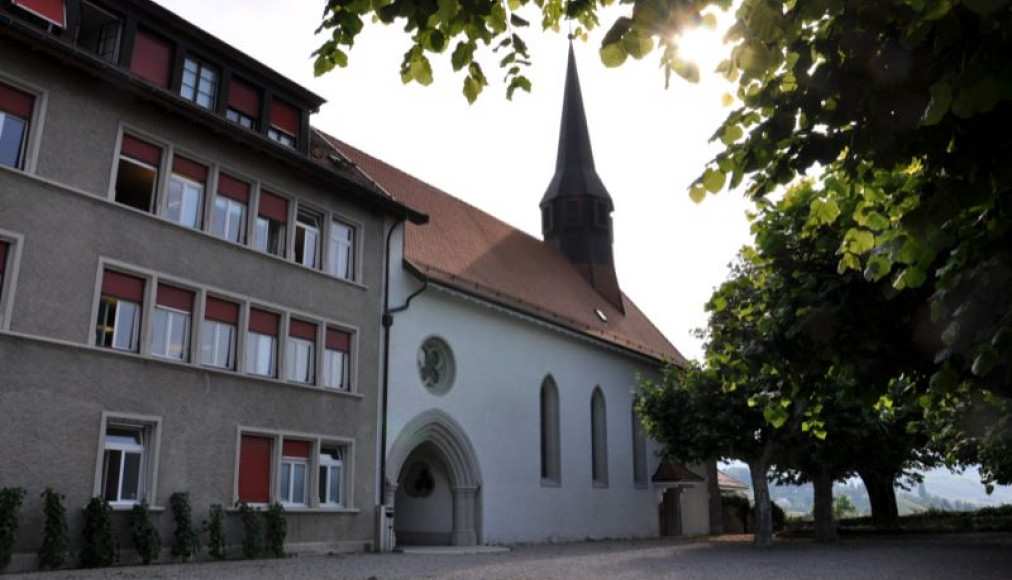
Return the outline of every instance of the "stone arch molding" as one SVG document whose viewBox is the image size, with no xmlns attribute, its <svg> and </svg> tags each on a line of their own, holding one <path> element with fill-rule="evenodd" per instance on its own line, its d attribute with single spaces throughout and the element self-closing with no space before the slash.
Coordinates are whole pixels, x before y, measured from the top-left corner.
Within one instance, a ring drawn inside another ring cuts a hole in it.
<svg viewBox="0 0 1012 580">
<path fill-rule="evenodd" d="M 412 452 L 423 444 L 429 444 L 441 454 L 448 472 L 453 499 L 453 528 L 451 539 L 453 545 L 474 545 L 479 542 L 481 473 L 475 450 L 463 428 L 448 414 L 438 409 L 429 409 L 416 416 L 403 427 L 392 445 L 387 457 L 386 491 L 388 500 L 387 505 L 392 505 L 401 471 Z"/>
</svg>

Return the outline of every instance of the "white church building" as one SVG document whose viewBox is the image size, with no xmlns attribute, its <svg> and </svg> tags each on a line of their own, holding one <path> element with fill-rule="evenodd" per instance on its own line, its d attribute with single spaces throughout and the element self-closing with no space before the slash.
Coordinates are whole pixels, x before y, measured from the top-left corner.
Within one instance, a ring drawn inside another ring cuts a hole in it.
<svg viewBox="0 0 1012 580">
<path fill-rule="evenodd" d="M 464 545 L 707 534 L 710 529 L 705 468 L 660 463 L 632 408 L 637 373 L 656 377 L 663 362 L 684 363 L 682 356 L 619 288 L 612 257 L 612 199 L 595 170 L 575 60 L 570 49 L 556 171 L 540 203 L 544 241 L 534 238 L 466 203 L 335 139 L 331 144 L 392 197 L 430 216 L 428 225 L 401 224 L 391 230 L 386 326 L 388 375 L 380 417 L 384 513 L 398 545 Z"/>
</svg>

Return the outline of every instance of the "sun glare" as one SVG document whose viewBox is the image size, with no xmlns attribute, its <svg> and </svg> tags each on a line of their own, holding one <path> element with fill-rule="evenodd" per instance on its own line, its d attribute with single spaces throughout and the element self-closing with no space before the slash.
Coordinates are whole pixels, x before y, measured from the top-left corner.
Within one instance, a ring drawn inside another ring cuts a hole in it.
<svg viewBox="0 0 1012 580">
<path fill-rule="evenodd" d="M 678 45 L 678 54 L 682 60 L 695 63 L 699 68 L 701 74 L 705 76 L 713 73 L 719 63 L 730 55 L 730 45 L 723 44 L 723 38 L 733 19 L 732 15 L 719 13 L 713 14 L 715 24 L 711 25 L 702 24 L 685 31 L 675 39 Z"/>
</svg>

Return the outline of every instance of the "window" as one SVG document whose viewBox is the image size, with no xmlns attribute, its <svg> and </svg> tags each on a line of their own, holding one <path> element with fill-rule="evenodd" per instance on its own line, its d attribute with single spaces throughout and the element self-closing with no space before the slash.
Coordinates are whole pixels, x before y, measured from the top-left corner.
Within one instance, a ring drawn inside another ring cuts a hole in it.
<svg viewBox="0 0 1012 580">
<path fill-rule="evenodd" d="M 235 365 L 236 342 L 240 305 L 208 296 L 206 300 L 202 330 L 201 347 L 201 360 L 204 365 L 234 370 Z"/>
<path fill-rule="evenodd" d="M 103 413 L 100 434 L 99 455 L 96 459 L 96 471 L 93 495 L 101 497 L 115 506 L 129 506 L 146 500 L 151 501 L 155 495 L 155 487 L 160 419 L 156 417 L 122 416 L 110 416 Z"/>
<path fill-rule="evenodd" d="M 170 42 L 145 29 L 138 28 L 134 37 L 133 50 L 129 68 L 132 72 L 158 86 L 164 88 L 169 88 L 173 59 L 173 47 Z"/>
<path fill-rule="evenodd" d="M 355 229 L 351 226 L 340 221 L 332 220 L 330 227 L 330 232 L 328 272 L 333 275 L 349 280 L 354 279 L 354 255 Z"/>
<path fill-rule="evenodd" d="M 285 248 L 286 226 L 288 218 L 288 200 L 267 192 L 261 192 L 255 230 L 254 245 L 257 249 L 278 256 L 285 257 Z"/>
<path fill-rule="evenodd" d="M 274 99 L 271 103 L 271 118 L 268 133 L 269 138 L 288 147 L 295 148 L 299 132 L 300 118 L 299 110 L 293 106 L 279 99 Z"/>
<path fill-rule="evenodd" d="M 184 64 L 180 93 L 183 98 L 194 102 L 203 108 L 214 109 L 216 100 L 218 81 L 218 73 L 216 69 L 200 61 L 187 57 Z"/>
<path fill-rule="evenodd" d="M 594 224 L 595 228 L 605 228 L 608 226 L 609 212 L 609 207 L 607 202 L 603 200 L 597 200 L 594 204 Z"/>
<path fill-rule="evenodd" d="M 8 257 L 12 253 L 12 245 L 8 242 L 0 240 L 0 328 L 5 328 L 5 320 L 8 314 L 5 307 L 7 300 L 5 281 L 9 278 L 8 273 L 8 263 L 13 262 L 13 258 Z"/>
<path fill-rule="evenodd" d="M 63 0 L 13 0 L 13 4 L 53 25 L 62 28 L 66 28 L 66 13 Z"/>
<path fill-rule="evenodd" d="M 250 185 L 223 173 L 218 177 L 218 192 L 216 196 L 211 224 L 211 232 L 218 237 L 241 244 L 245 242 L 246 236 L 246 216 L 249 199 Z"/>
<path fill-rule="evenodd" d="M 419 349 L 417 363 L 419 375 L 422 383 L 429 392 L 438 395 L 444 394 L 451 388 L 455 375 L 455 366 L 452 352 L 448 344 L 440 338 L 432 336 L 426 339 Z"/>
<path fill-rule="evenodd" d="M 634 483 L 636 487 L 647 487 L 646 442 L 645 432 L 643 424 L 634 408 L 631 413 L 632 423 L 632 436 L 633 468 Z"/>
<path fill-rule="evenodd" d="M 605 399 L 599 387 L 594 390 L 591 401 L 591 424 L 592 480 L 594 485 L 598 487 L 608 486 L 608 470 L 606 416 Z"/>
<path fill-rule="evenodd" d="M 184 361 L 189 361 L 190 339 L 190 333 L 194 294 L 189 291 L 163 284 L 159 284 L 157 289 L 156 306 L 154 313 L 151 350 L 153 355 L 161 357 Z"/>
<path fill-rule="evenodd" d="M 558 391 L 554 381 L 551 377 L 546 377 L 542 384 L 540 393 L 541 455 L 541 479 L 543 485 L 558 485 L 561 480 L 559 413 Z"/>
<path fill-rule="evenodd" d="M 30 122 L 34 108 L 35 97 L 25 92 L 0 82 L 0 165 L 21 169 L 25 168 L 25 160 Z"/>
<path fill-rule="evenodd" d="M 350 333 L 332 328 L 327 328 L 326 335 L 324 357 L 324 374 L 323 387 L 345 390 L 350 390 Z"/>
<path fill-rule="evenodd" d="M 119 56 L 122 25 L 121 19 L 87 1 L 82 0 L 80 7 L 80 16 L 78 28 L 75 32 L 74 42 L 78 46 L 97 55 L 106 60 L 115 63 L 119 62 Z"/>
<path fill-rule="evenodd" d="M 272 446 L 272 438 L 268 437 L 244 434 L 241 438 L 240 447 L 238 483 L 238 500 L 250 504 L 268 504 L 271 499 L 270 490 Z"/>
<path fill-rule="evenodd" d="M 115 185 L 115 201 L 146 212 L 152 212 L 162 155 L 161 148 L 132 136 L 123 135 Z"/>
<path fill-rule="evenodd" d="M 253 374 L 270 377 L 276 377 L 277 340 L 278 334 L 279 318 L 277 314 L 254 308 L 250 309 L 249 330 L 247 338 L 246 361 L 246 372 Z"/>
<path fill-rule="evenodd" d="M 583 203 L 577 199 L 568 199 L 565 203 L 565 226 L 580 226 L 583 222 Z"/>
<path fill-rule="evenodd" d="M 144 280 L 139 278 L 108 270 L 103 273 L 102 290 L 96 324 L 96 345 L 113 349 L 137 352 L 139 339 L 141 320 L 141 307 L 144 291 Z"/>
<path fill-rule="evenodd" d="M 296 221 L 295 242 L 294 254 L 296 262 L 312 268 L 318 268 L 320 264 L 320 235 L 322 218 L 319 214 L 299 207 Z"/>
<path fill-rule="evenodd" d="M 289 338 L 287 344 L 286 366 L 288 379 L 291 381 L 310 384 L 315 383 L 316 377 L 315 367 L 316 353 L 316 342 L 317 326 L 312 323 L 291 319 L 289 325 Z"/>
<path fill-rule="evenodd" d="M 286 506 L 307 506 L 308 470 L 310 443 L 305 441 L 286 440 L 283 443 L 283 449 L 280 473 L 280 502 Z"/>
<path fill-rule="evenodd" d="M 258 121 L 261 115 L 261 96 L 260 91 L 240 79 L 233 77 L 229 84 L 228 106 L 226 110 L 226 118 L 231 121 L 249 130 L 256 131 L 259 127 Z"/>
<path fill-rule="evenodd" d="M 319 460 L 319 478 L 318 482 L 319 492 L 318 500 L 321 506 L 330 507 L 343 507 L 345 503 L 343 497 L 344 487 L 343 483 L 344 471 L 344 449 L 336 446 L 325 446 L 320 449 Z"/>
<path fill-rule="evenodd" d="M 167 196 L 167 216 L 169 220 L 185 226 L 197 229 L 201 228 L 204 186 L 207 178 L 207 167 L 183 157 L 174 156 L 172 166 L 172 175 L 169 181 Z"/>
</svg>

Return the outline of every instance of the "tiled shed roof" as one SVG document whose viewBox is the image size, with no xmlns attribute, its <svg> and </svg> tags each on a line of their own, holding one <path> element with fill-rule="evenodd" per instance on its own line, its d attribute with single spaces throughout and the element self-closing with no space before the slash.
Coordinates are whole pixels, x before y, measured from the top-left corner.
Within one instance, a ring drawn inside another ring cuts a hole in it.
<svg viewBox="0 0 1012 580">
<path fill-rule="evenodd" d="M 406 260 L 421 274 L 438 283 L 546 321 L 570 330 L 655 359 L 684 364 L 685 359 L 628 297 L 624 297 L 625 315 L 616 309 L 591 287 L 560 252 L 539 240 L 472 206 L 331 136 L 325 136 L 330 143 L 394 199 L 430 217 L 428 225 L 407 224 L 405 247 Z M 608 322 L 602 322 L 595 310 L 600 311 Z"/>
</svg>

